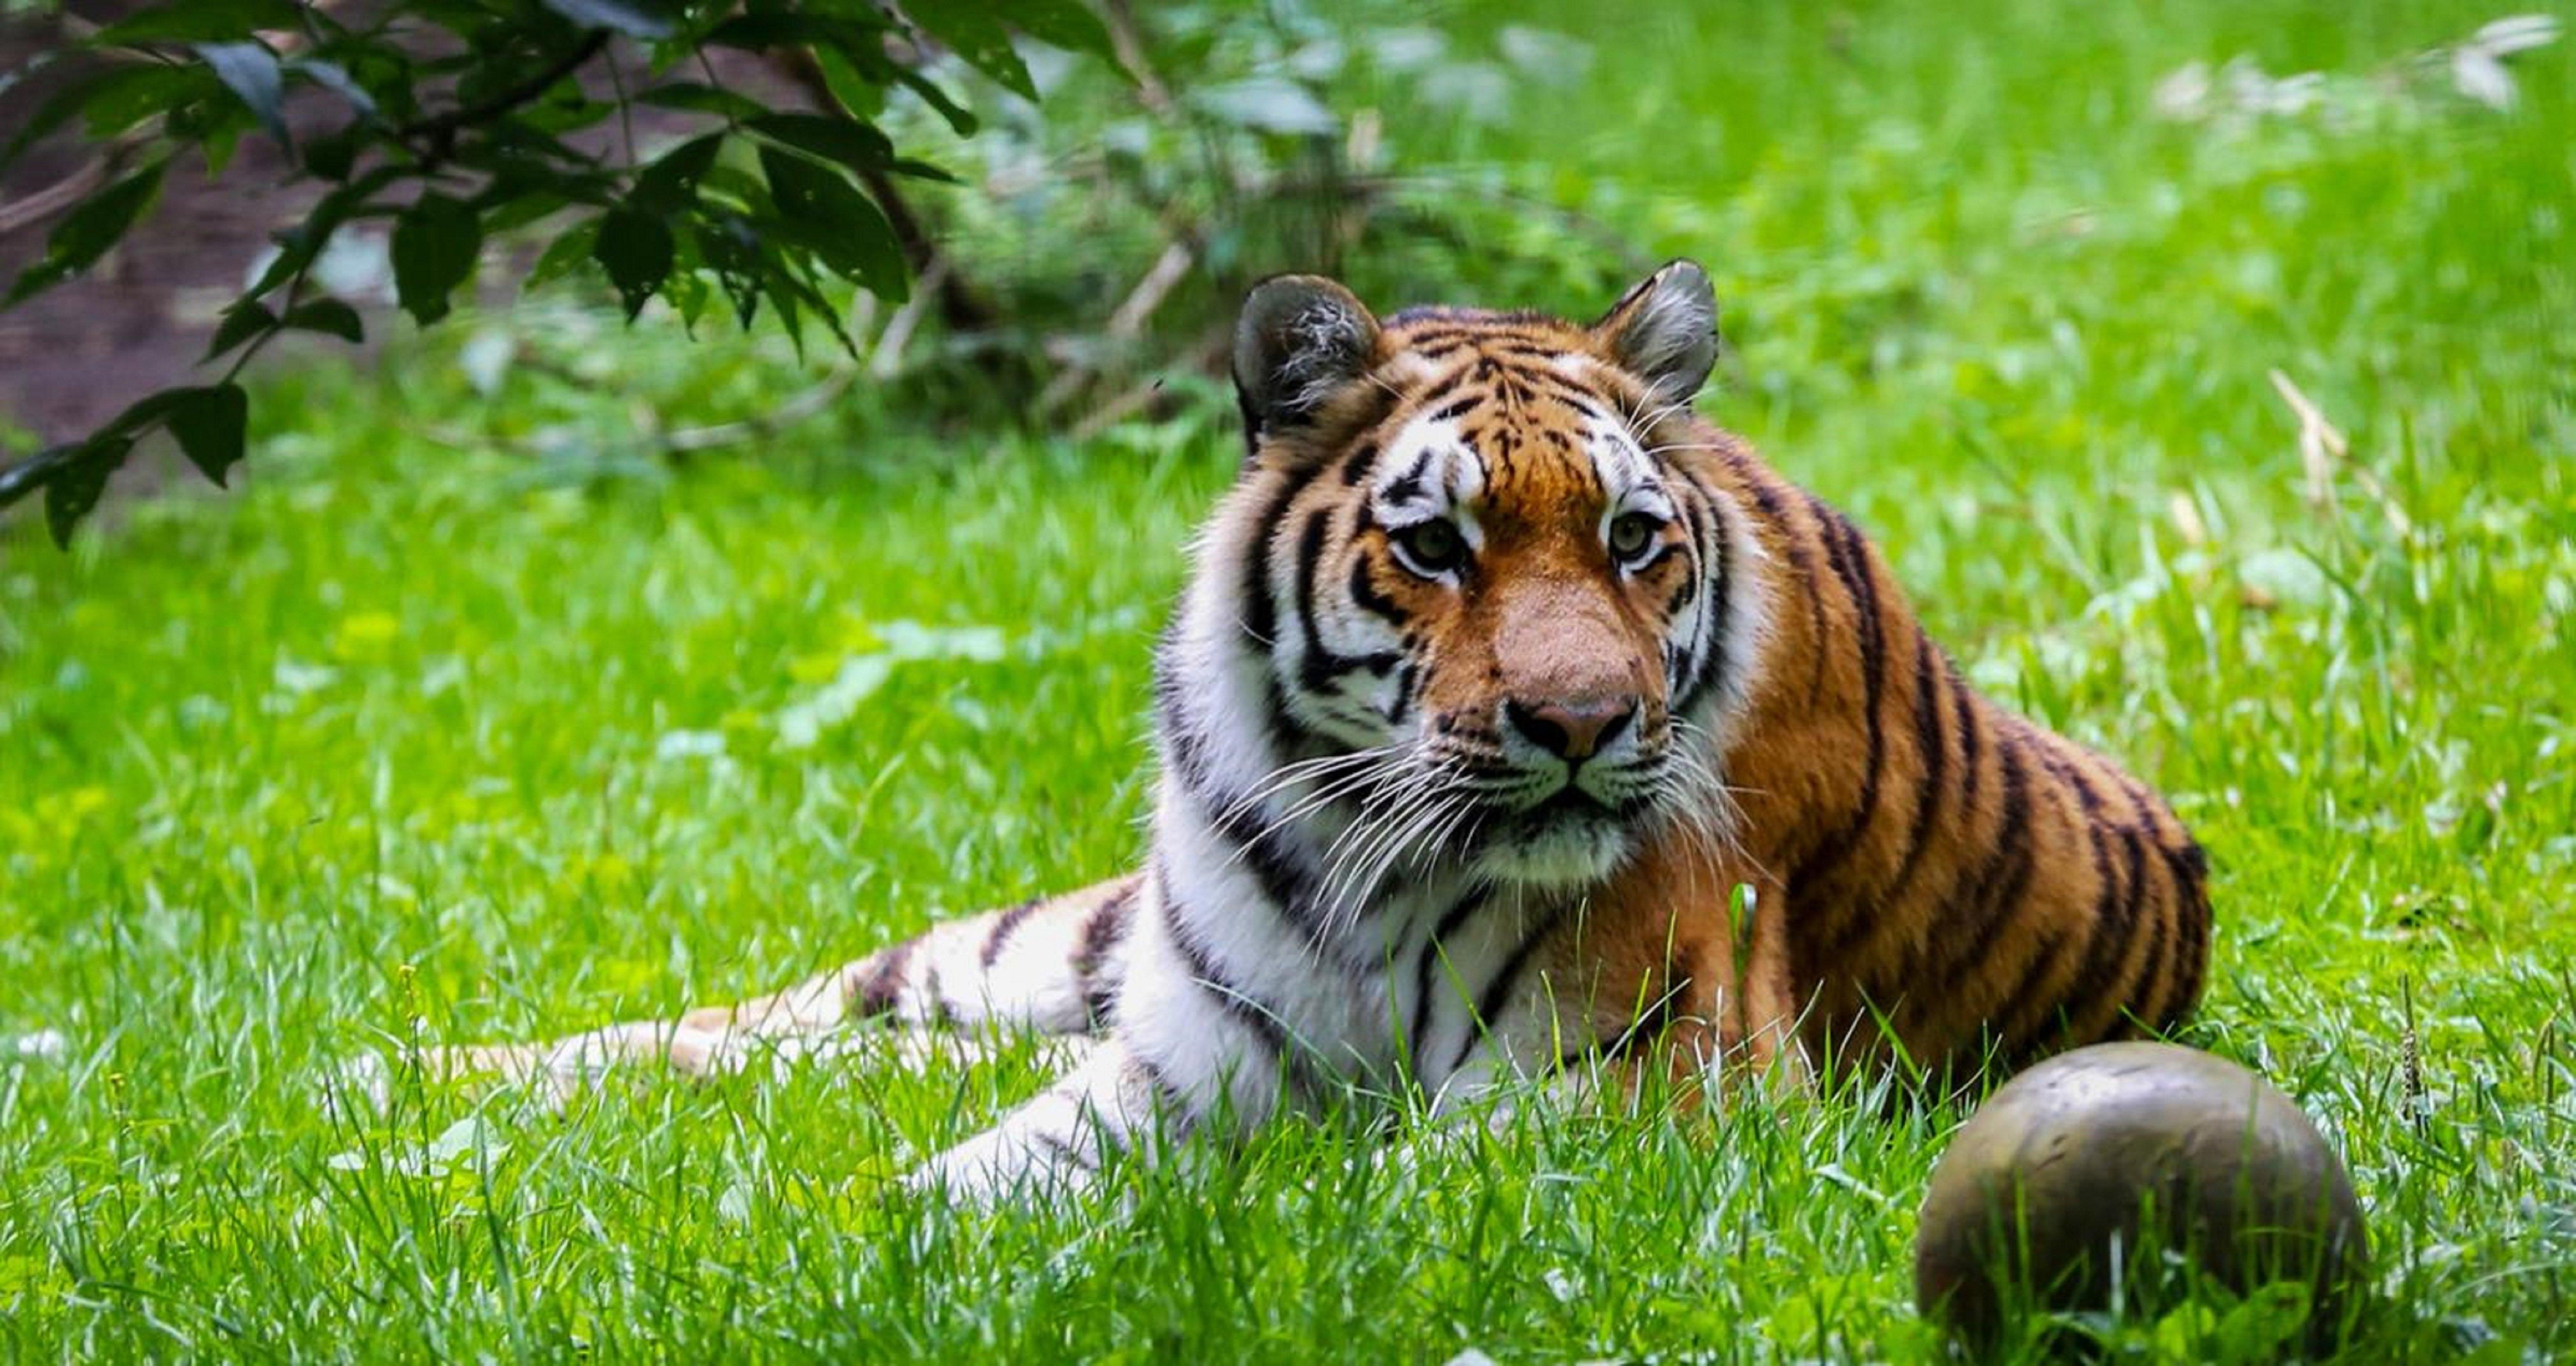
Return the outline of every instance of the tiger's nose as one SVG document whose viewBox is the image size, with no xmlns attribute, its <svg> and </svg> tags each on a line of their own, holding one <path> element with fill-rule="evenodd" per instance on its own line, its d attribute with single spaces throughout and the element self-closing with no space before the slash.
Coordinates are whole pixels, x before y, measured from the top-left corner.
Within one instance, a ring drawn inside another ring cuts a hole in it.
<svg viewBox="0 0 2576 1366">
<path fill-rule="evenodd" d="M 1514 700 L 1505 702 L 1505 715 L 1512 728 L 1541 749 L 1571 762 L 1582 762 L 1612 741 L 1634 717 L 1638 706 L 1633 699 L 1624 698 L 1571 704 L 1549 703 L 1530 705 Z"/>
</svg>

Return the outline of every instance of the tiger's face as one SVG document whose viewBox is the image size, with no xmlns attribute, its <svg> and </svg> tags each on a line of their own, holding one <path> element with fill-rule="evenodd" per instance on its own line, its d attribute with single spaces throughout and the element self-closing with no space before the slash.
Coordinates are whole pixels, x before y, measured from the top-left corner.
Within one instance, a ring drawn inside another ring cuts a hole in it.
<svg viewBox="0 0 2576 1366">
<path fill-rule="evenodd" d="M 1408 832 L 1417 859 L 1455 858 L 1494 880 L 1554 884 L 1605 876 L 1660 814 L 1713 776 L 1676 738 L 1693 727 L 1724 671 L 1730 584 L 1727 513 L 1656 446 L 1663 418 L 1684 409 L 1715 360 L 1714 308 L 1705 275 L 1686 263 L 1665 269 L 1589 328 L 1528 315 L 1418 310 L 1377 322 L 1340 286 L 1293 276 L 1255 291 L 1236 350 L 1236 374 L 1252 436 L 1252 457 L 1232 508 L 1256 543 L 1240 582 L 1247 655 L 1265 670 L 1290 743 L 1281 759 L 1343 774 L 1362 821 Z"/>
</svg>

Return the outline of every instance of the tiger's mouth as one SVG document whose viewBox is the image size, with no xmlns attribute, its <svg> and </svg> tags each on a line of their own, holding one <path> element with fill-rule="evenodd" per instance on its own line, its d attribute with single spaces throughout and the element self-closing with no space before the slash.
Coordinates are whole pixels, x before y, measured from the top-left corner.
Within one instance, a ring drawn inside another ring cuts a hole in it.
<svg viewBox="0 0 2576 1366">
<path fill-rule="evenodd" d="M 1625 857 L 1648 799 L 1619 803 L 1609 802 L 1571 781 L 1553 792 L 1509 810 L 1498 811 L 1478 829 L 1467 854 L 1485 875 L 1501 880 L 1543 886 L 1574 884 L 1608 875 Z"/>
<path fill-rule="evenodd" d="M 1473 852 L 1488 863 L 1499 857 L 1523 872 L 1544 880 L 1595 872 L 1616 861 L 1632 834 L 1647 820 L 1661 796 L 1661 785 L 1650 781 L 1623 781 L 1607 785 L 1606 793 L 1568 773 L 1549 790 L 1493 801 L 1487 819 L 1479 823 Z"/>
</svg>

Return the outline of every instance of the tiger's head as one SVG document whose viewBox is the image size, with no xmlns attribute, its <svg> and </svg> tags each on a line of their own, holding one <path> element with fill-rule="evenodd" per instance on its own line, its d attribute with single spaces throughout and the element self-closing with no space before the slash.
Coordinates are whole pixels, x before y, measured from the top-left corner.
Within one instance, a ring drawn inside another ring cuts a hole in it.
<svg viewBox="0 0 2576 1366">
<path fill-rule="evenodd" d="M 1743 516 L 1680 458 L 1715 439 L 1688 411 L 1717 356 L 1714 293 L 1698 266 L 1678 261 L 1644 281 L 1588 326 L 1528 313 L 1413 308 L 1380 320 L 1345 287 L 1312 275 L 1273 278 L 1250 293 L 1231 356 L 1250 447 L 1244 470 L 1201 546 L 1190 601 L 1163 655 L 1165 726 L 1217 791 L 1249 798 L 1297 773 L 1306 795 L 1336 792 L 1378 845 L 1398 844 L 1384 859 L 1448 860 L 1491 880 L 1559 885 L 1607 875 L 1656 821 L 1715 794 L 1707 732 L 1742 688 L 1756 616 L 1742 562 L 1753 552 Z M 1254 729 L 1225 726 L 1220 710 L 1262 717 Z"/>
</svg>

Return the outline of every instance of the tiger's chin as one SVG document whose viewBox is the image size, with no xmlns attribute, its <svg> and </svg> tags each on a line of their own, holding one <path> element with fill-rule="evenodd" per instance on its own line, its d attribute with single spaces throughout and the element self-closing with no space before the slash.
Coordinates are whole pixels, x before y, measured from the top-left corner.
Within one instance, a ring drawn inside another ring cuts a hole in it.
<svg viewBox="0 0 2576 1366">
<path fill-rule="evenodd" d="M 1516 819 L 1484 843 L 1475 856 L 1477 874 L 1493 882 L 1552 889 L 1606 880 L 1621 864 L 1633 848 L 1635 823 L 1606 810 L 1596 808 L 1580 812 L 1533 814 Z"/>
</svg>

